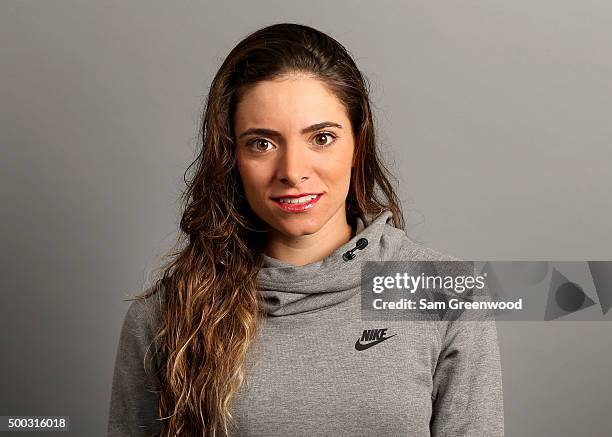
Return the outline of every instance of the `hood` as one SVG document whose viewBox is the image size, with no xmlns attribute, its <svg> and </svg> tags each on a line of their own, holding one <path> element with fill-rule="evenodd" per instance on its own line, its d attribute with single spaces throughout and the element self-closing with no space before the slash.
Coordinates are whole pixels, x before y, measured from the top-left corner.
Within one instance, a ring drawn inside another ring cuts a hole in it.
<svg viewBox="0 0 612 437">
<path fill-rule="evenodd" d="M 393 260 L 395 255 L 407 239 L 405 232 L 393 226 L 391 211 L 385 210 L 376 217 L 357 218 L 355 236 L 345 244 L 339 247 L 322 260 L 301 266 L 294 266 L 264 254 L 264 263 L 258 275 L 259 290 L 264 297 L 263 309 L 268 316 L 285 316 L 320 309 L 340 303 L 359 293 L 361 278 L 361 263 L 365 261 L 380 261 Z M 363 238 L 367 239 L 367 246 L 360 250 L 355 250 L 353 259 L 345 260 L 342 255 L 355 247 L 358 241 Z"/>
</svg>

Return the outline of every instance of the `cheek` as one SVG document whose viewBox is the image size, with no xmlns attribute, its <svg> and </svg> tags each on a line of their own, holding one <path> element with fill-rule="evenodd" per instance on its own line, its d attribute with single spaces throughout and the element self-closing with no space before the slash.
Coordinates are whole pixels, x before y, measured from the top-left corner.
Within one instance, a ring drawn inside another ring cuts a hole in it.
<svg viewBox="0 0 612 437">
<path fill-rule="evenodd" d="M 350 156 L 346 157 L 343 156 L 336 159 L 330 159 L 326 160 L 321 163 L 324 168 L 324 173 L 328 183 L 334 186 L 338 190 L 347 190 L 350 184 L 351 172 L 351 165 Z"/>
<path fill-rule="evenodd" d="M 257 163 L 246 161 L 242 161 L 238 160 L 238 168 L 243 184 L 244 191 L 249 194 L 262 192 L 259 188 L 264 185 L 266 177 L 266 169 Z"/>
</svg>

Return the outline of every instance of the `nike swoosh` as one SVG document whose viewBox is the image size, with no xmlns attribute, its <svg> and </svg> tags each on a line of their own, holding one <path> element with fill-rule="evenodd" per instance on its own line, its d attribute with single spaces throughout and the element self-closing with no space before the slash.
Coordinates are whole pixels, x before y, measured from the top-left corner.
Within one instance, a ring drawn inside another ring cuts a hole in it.
<svg viewBox="0 0 612 437">
<path fill-rule="evenodd" d="M 362 351 L 367 349 L 397 335 L 398 334 L 395 334 L 388 337 L 380 338 L 382 339 L 378 340 L 365 344 L 361 344 L 359 338 L 355 344 L 355 349 L 359 351 Z"/>
</svg>

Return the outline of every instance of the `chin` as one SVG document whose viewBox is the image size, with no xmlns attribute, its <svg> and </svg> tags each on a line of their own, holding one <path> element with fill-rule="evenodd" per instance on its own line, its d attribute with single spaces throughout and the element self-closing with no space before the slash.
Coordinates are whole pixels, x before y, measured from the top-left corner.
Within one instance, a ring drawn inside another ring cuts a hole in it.
<svg viewBox="0 0 612 437">
<path fill-rule="evenodd" d="M 283 234 L 292 237 L 297 237 L 314 234 L 321 229 L 321 223 L 317 219 L 311 218 L 300 218 L 296 217 L 294 218 L 289 218 L 281 221 L 276 229 Z"/>
</svg>

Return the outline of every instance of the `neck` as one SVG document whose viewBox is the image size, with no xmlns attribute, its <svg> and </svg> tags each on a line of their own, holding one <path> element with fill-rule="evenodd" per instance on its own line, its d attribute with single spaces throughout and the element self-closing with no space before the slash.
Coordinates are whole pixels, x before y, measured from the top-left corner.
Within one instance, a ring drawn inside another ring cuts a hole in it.
<svg viewBox="0 0 612 437">
<path fill-rule="evenodd" d="M 346 216 L 343 210 L 343 215 L 338 214 L 330 219 L 320 230 L 313 234 L 298 236 L 288 236 L 276 231 L 272 232 L 268 239 L 264 253 L 269 256 L 292 265 L 300 266 L 319 261 L 328 256 L 339 247 L 347 243 L 353 236 L 353 230 L 351 226 L 347 221 Z"/>
</svg>

